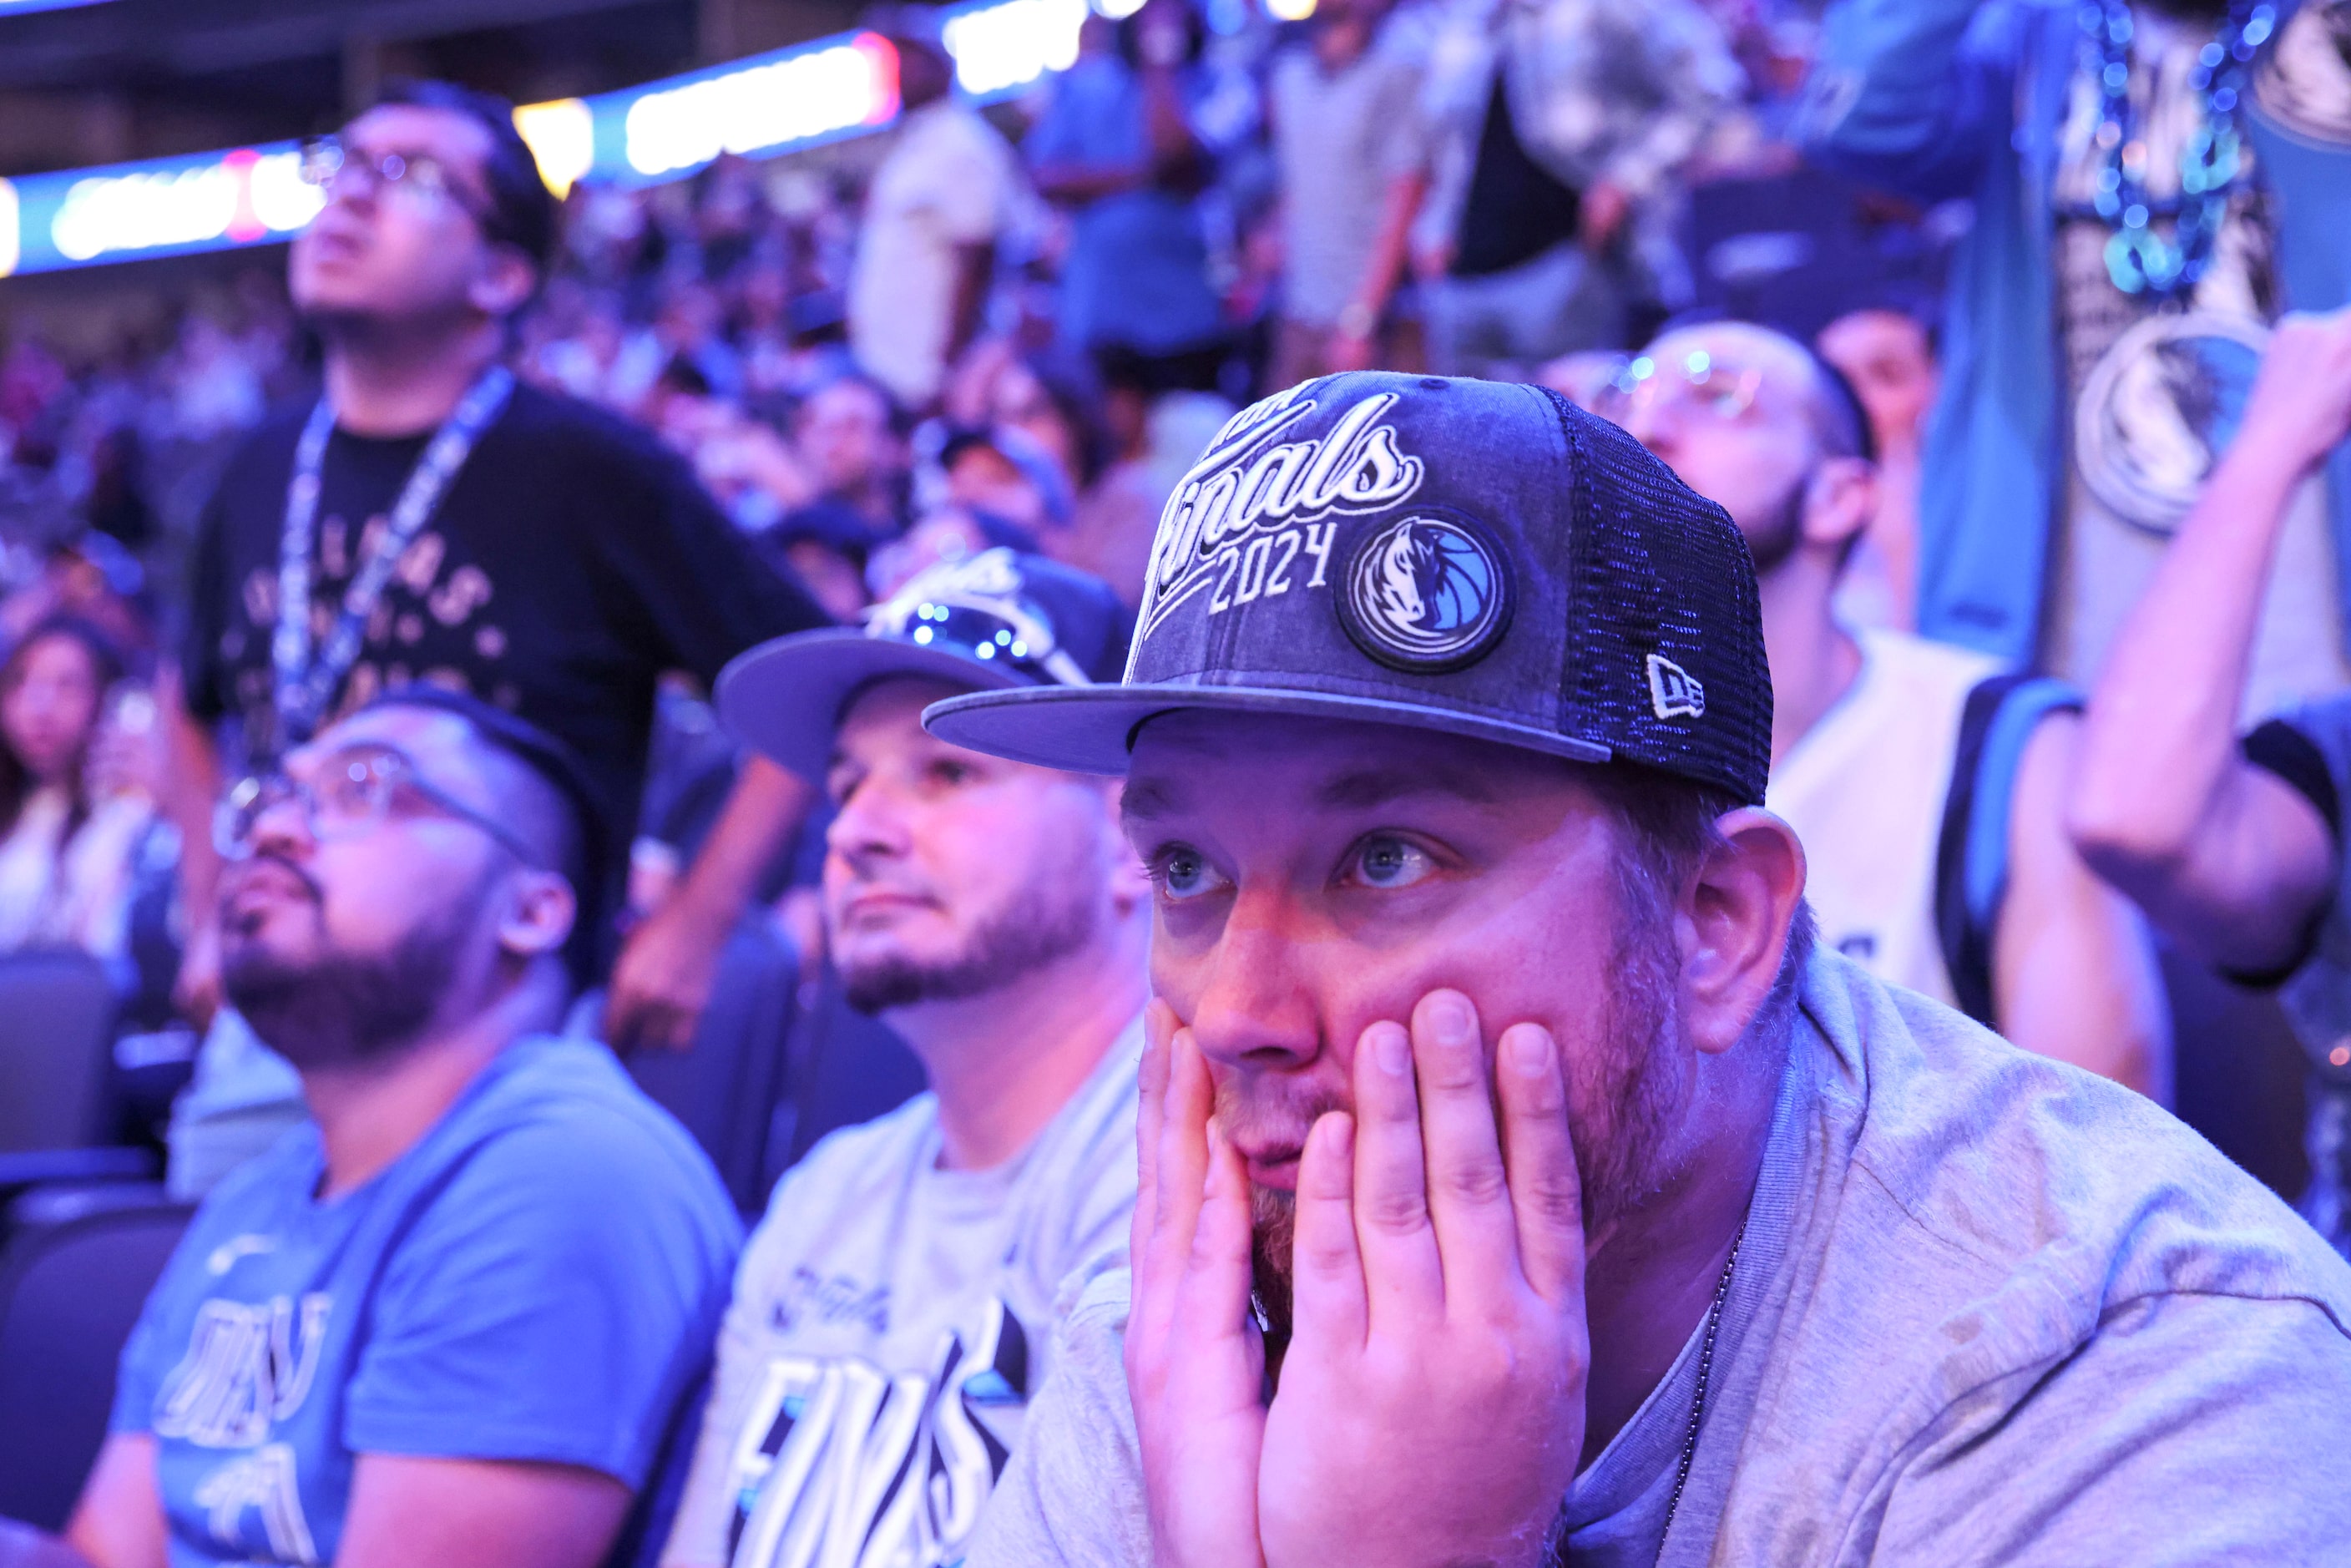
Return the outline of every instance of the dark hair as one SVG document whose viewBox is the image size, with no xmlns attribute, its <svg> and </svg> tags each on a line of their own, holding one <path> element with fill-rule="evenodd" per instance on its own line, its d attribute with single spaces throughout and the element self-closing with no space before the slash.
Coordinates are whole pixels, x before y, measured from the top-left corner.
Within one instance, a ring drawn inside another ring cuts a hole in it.
<svg viewBox="0 0 2351 1568">
<path fill-rule="evenodd" d="M 444 80 L 404 78 L 388 80 L 377 96 L 374 107 L 401 105 L 451 112 L 475 121 L 486 132 L 491 145 L 482 171 L 491 206 L 481 225 L 487 239 L 520 249 L 543 276 L 553 256 L 558 235 L 559 207 L 540 173 L 536 158 L 516 127 L 513 104 L 498 97 Z"/>
<path fill-rule="evenodd" d="M 1857 456 L 1875 465 L 1879 456 L 1875 432 L 1863 402 L 1849 377 L 1813 345 L 1803 345 L 1824 390 L 1825 421 L 1816 421 L 1822 427 L 1820 432 L 1833 456 Z"/>
<path fill-rule="evenodd" d="M 575 925 L 562 955 L 568 972 L 580 988 L 592 984 L 604 956 L 606 913 L 614 873 L 607 809 L 576 752 L 562 740 L 527 720 L 470 695 L 422 682 L 393 688 L 368 703 L 363 710 L 404 706 L 444 712 L 463 720 L 483 744 L 518 763 L 549 786 L 566 811 L 563 838 L 568 851 L 555 867 L 571 884 L 577 907 Z"/>
<path fill-rule="evenodd" d="M 919 108 L 952 95 L 957 78 L 953 58 L 935 36 L 908 28 L 891 31 L 885 36 L 898 54 L 902 99 L 908 109 Z M 924 82 L 925 88 L 935 88 L 919 99 L 904 91 L 904 85 L 911 78 Z"/>
<path fill-rule="evenodd" d="M 846 386 L 863 390 L 877 400 L 883 412 L 885 424 L 893 436 L 902 440 L 911 435 L 915 421 L 888 387 L 863 369 L 849 368 L 831 375 L 807 392 L 799 401 L 799 409 L 804 409 L 818 397 L 837 388 Z"/>
<path fill-rule="evenodd" d="M 92 721 L 68 768 L 69 811 L 59 843 L 68 842 L 89 819 L 89 804 L 85 769 L 89 742 L 98 728 L 106 695 L 123 674 L 123 663 L 110 638 L 93 622 L 74 615 L 57 614 L 38 621 L 12 646 L 0 668 L 0 698 L 14 690 L 33 646 L 57 637 L 78 643 L 91 662 L 98 689 Z M 0 743 L 0 835 L 15 831 L 34 782 L 11 747 Z"/>
<path fill-rule="evenodd" d="M 1022 353 L 1019 363 L 1037 382 L 1045 398 L 1075 437 L 1079 472 L 1069 476 L 1078 489 L 1090 487 L 1113 460 L 1112 439 L 1101 415 L 1102 388 L 1090 361 L 1052 349 Z"/>
<path fill-rule="evenodd" d="M 712 395 L 713 388 L 709 378 L 691 358 L 682 354 L 672 357 L 655 380 L 657 387 L 671 393 L 706 398 Z"/>
<path fill-rule="evenodd" d="M 1118 54 L 1131 68 L 1140 69 L 1144 64 L 1141 47 L 1144 6 L 1138 7 L 1116 22 L 1115 42 Z M 1187 66 L 1197 63 L 1207 42 L 1206 23 L 1197 8 L 1185 0 L 1179 6 L 1184 27 L 1186 45 L 1182 64 Z"/>
</svg>

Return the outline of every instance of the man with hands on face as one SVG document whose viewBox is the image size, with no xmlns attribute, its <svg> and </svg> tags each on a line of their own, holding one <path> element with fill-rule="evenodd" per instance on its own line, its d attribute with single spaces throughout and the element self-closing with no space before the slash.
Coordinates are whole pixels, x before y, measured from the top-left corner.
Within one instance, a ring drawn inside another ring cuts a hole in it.
<svg viewBox="0 0 2351 1568">
<path fill-rule="evenodd" d="M 1954 1013 L 1812 948 L 1801 844 L 1762 810 L 1771 708 L 1751 563 L 1734 527 L 1621 433 L 1534 388 L 1384 375 L 1312 382 L 1238 415 L 1178 488 L 1161 526 L 1134 650 L 1122 687 L 961 696 L 925 714 L 939 737 L 1043 765 L 1125 774 L 1125 821 L 1157 887 L 1133 1268 L 1087 1283 L 1057 1334 L 1058 1363 L 968 1557 L 974 1568 L 1060 1564 L 1849 1563 L 2321 1562 L 2351 1551 L 2351 1503 L 2298 1457 L 2351 1432 L 2351 1274 L 2277 1201 L 2150 1103 L 2077 1070 L 2017 1051 Z"/>
</svg>

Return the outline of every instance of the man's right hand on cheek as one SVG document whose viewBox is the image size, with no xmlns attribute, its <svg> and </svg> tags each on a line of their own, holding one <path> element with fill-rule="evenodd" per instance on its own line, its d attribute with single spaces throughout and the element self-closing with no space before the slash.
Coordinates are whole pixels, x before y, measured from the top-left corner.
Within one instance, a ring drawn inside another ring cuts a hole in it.
<svg viewBox="0 0 2351 1568">
<path fill-rule="evenodd" d="M 1135 1414 L 1156 1568 L 1263 1568 L 1257 1521 L 1259 1469 L 1267 1418 L 1262 1398 L 1265 1349 L 1251 1312 L 1250 1204 L 1241 1156 L 1210 1128 L 1214 1094 L 1199 1050 L 1164 1001 L 1148 1007 L 1138 1120 L 1139 1186 L 1132 1226 L 1133 1301 L 1124 1345 L 1125 1368 Z"/>
<path fill-rule="evenodd" d="M 1532 1024 L 1505 1031 L 1490 1074 L 1479 1023 L 1468 998 L 1440 990 L 1416 1007 L 1410 1030 L 1390 1021 L 1367 1030 L 1354 1056 L 1355 1113 L 1322 1117 L 1300 1164 L 1292 1338 L 1270 1409 L 1238 1408 L 1238 1393 L 1255 1386 L 1263 1355 L 1246 1310 L 1249 1269 L 1246 1183 L 1238 1155 L 1207 1130 L 1212 1094 L 1196 1045 L 1159 1008 L 1144 1081 L 1144 1204 L 1136 1219 L 1135 1304 L 1127 1355 L 1160 1563 L 1422 1563 L 1465 1559 L 1540 1563 L 1583 1446 L 1587 1354 L 1580 1192 L 1556 1042 Z"/>
</svg>

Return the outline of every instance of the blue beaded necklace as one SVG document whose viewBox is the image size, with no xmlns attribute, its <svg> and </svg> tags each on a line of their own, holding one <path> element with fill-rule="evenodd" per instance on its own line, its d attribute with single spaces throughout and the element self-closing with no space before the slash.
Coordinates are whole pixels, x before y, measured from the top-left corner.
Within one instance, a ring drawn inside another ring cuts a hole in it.
<svg viewBox="0 0 2351 1568">
<path fill-rule="evenodd" d="M 2175 298 L 2189 293 L 2208 270 L 2228 204 L 2246 170 L 2240 123 L 2246 66 L 2275 29 L 2276 5 L 2236 0 L 2212 40 L 2202 47 L 2189 82 L 2200 99 L 2201 122 L 2181 154 L 2179 195 L 2160 202 L 2148 196 L 2144 179 L 2147 155 L 2129 91 L 2135 19 L 2126 0 L 2085 0 L 2078 13 L 2085 37 L 2084 56 L 2101 93 L 2101 120 L 2095 141 L 2103 157 L 2091 207 L 2113 229 L 2104 256 L 2112 282 L 2125 294 Z M 2156 232 L 2152 220 L 2168 216 L 2176 220 L 2169 236 Z"/>
</svg>

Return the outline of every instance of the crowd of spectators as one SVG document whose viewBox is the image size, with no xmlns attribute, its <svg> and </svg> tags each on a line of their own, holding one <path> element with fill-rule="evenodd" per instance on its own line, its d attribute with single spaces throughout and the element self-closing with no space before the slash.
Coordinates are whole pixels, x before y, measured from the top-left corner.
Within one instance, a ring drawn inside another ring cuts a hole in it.
<svg viewBox="0 0 2351 1568">
<path fill-rule="evenodd" d="M 835 612 L 852 612 L 931 559 L 981 541 L 1032 544 L 1138 591 L 1150 527 L 1168 490 L 1224 415 L 1258 391 L 1350 365 L 1534 375 L 1563 355 L 1627 351 L 1693 298 L 1677 236 L 1691 178 L 1783 169 L 1794 155 L 1775 132 L 1811 28 L 1802 5 L 1664 0 L 1642 7 L 1476 8 L 1425 0 L 1332 0 L 1301 24 L 1155 0 L 1122 21 L 1088 20 L 1076 64 L 1009 106 L 982 114 L 950 95 L 945 54 L 919 36 L 900 39 L 905 120 L 887 141 L 766 164 L 727 158 L 687 182 L 640 190 L 583 185 L 568 201 L 560 258 L 525 328 L 517 364 L 526 377 L 642 420 L 686 454 L 742 528 L 798 568 Z M 93 527 L 148 561 L 163 589 L 225 444 L 316 382 L 315 353 L 294 323 L 274 263 L 189 291 L 160 328 L 147 298 L 109 350 L 67 356 L 20 326 L 0 356 L 0 512 L 19 582 L 48 543 Z M 1547 55 L 1519 49 L 1510 27 L 1540 26 Z"/>
<path fill-rule="evenodd" d="M 2246 168 L 2299 193 L 2325 182 L 2261 141 L 2217 158 L 2257 55 L 2311 137 L 2351 141 L 2351 66 L 2311 97 L 2330 39 L 2264 5 L 2085 5 L 2053 31 L 1980 27 L 1967 0 L 1324 0 L 1279 24 L 1236 0 L 1139 0 L 1026 98 L 983 111 L 905 11 L 875 17 L 894 42 L 903 117 L 889 135 L 660 186 L 580 185 L 558 220 L 504 105 L 447 84 L 403 84 L 305 159 L 328 204 L 276 265 L 217 275 L 102 353 L 67 354 L 30 329 L 0 341 L 0 949 L 72 947 L 102 964 L 133 1025 L 176 1009 L 197 1066 L 171 1116 L 172 1187 L 219 1258 L 319 1197 L 410 1216 L 375 1239 L 491 1286 L 465 1308 L 302 1243 L 230 1260 L 294 1291 L 305 1270 L 387 1306 L 346 1312 L 351 1430 L 300 1431 L 301 1392 L 277 1411 L 292 1441 L 360 1458 L 366 1483 L 212 1473 L 222 1549 L 304 1508 L 349 1541 L 456 1519 L 461 1484 L 521 1533 L 571 1520 L 587 1551 L 657 1475 L 653 1441 L 716 1336 L 718 1375 L 669 1562 L 786 1561 L 833 1529 L 955 1562 L 1010 1439 L 980 1411 L 1019 1409 L 1064 1281 L 1123 1236 L 1134 1114 L 1175 1158 L 1195 1133 L 1212 1206 L 1234 1150 L 1207 1133 L 1281 1052 L 1337 1049 L 1218 992 L 1179 1032 L 1169 984 L 1198 943 L 1159 955 L 1149 1031 L 1139 952 L 1166 914 L 1224 873 L 1184 843 L 1160 852 L 1153 906 L 1099 782 L 923 726 L 926 704 L 1010 685 L 1191 688 L 1165 653 L 1195 622 L 1213 672 L 1255 680 L 1321 634 L 1264 569 L 1283 539 L 1339 575 L 1339 530 L 1376 528 L 1384 603 L 1426 643 L 1383 643 L 1350 599 L 1334 686 L 1409 679 L 1441 715 L 1508 626 L 1510 578 L 1616 572 L 1571 685 L 1653 616 L 1611 766 L 1720 788 L 1719 760 L 1657 760 L 1641 748 L 1705 716 L 1742 735 L 1735 801 L 1769 810 L 1697 859 L 1745 857 L 1784 907 L 1786 949 L 1819 1026 L 1897 1104 L 1911 1029 L 1998 1103 L 1946 1119 L 2049 1175 L 2070 1239 L 2130 1205 L 2083 1197 L 2150 1134 L 2185 1045 L 2176 970 L 2282 988 L 2312 1059 L 2305 1217 L 2351 1251 L 2340 800 L 2343 598 L 2324 562 L 2351 489 L 2318 473 L 2351 421 L 2351 319 Z M 569 1037 L 598 1032 L 635 1062 L 739 1001 L 747 930 L 903 1040 L 933 1092 L 815 1152 L 778 1189 L 719 1329 L 734 1222 L 619 1068 Z M 150 1519 L 152 1474 L 251 1444 L 202 1413 L 240 1372 L 171 1348 L 214 1320 L 189 1253 L 152 1305 L 77 1529 Z M 1743 1246 L 1769 1260 L 1788 1214 L 1707 1216 L 1721 1244 L 1647 1326 L 1687 1418 L 1635 1444 L 1654 1473 L 1577 1529 L 1672 1528 Z M 927 1377 L 901 1458 L 844 1446 L 824 1462 L 928 1480 L 919 1506 L 810 1476 L 841 1385 Z M 559 1397 L 490 1445 L 401 1403 L 475 1358 Z M 2320 1239 L 2164 1123 L 2161 1155 L 2236 1217 L 2185 1250 Z M 980 1561 L 1043 1561 L 1097 1458 L 1039 1459 Z M 1299 768 L 1277 746 L 1230 745 L 1205 770 L 1248 781 L 1224 805 L 1319 831 L 1353 774 L 1284 815 Z M 1545 689 L 1426 727 L 1583 758 Z M 1386 831 L 1356 842 L 1330 887 L 1402 889 L 1435 863 Z M 2089 1323 L 2053 1358 L 2103 1367 L 2112 1306 L 2098 1266 L 2068 1284 Z M 599 1124 L 612 1157 L 503 1146 L 507 1167 L 474 1157 L 511 1130 Z M 1154 1404 L 1150 1315 L 1094 1368 Z M 1504 564 L 1486 537 L 1576 511 L 1573 543 Z M 1903 1210 L 1896 1229 L 1977 1227 L 2006 1248 L 2040 1221 Z M 419 1452 L 574 1468 L 574 1475 L 403 1469 Z M 1141 1480 L 1086 1512 L 1137 1556 Z M 1254 1321 L 1286 1337 L 1289 1279 L 1249 1284 Z M 622 1358 L 589 1366 L 640 1293 L 660 1298 Z M 2108 1143 L 2021 1131 L 2037 1095 Z M 432 1364 L 386 1397 L 363 1372 L 398 1351 Z M 1283 398 L 1301 381 L 1377 370 L 1357 396 Z M 1880 980 L 1988 1025 L 2029 1059 L 1913 998 L 1884 1008 Z M 2093 1424 L 2026 1378 L 2026 1419 Z M 1148 781 L 1126 824 L 1196 807 Z M 2244 1386 L 2275 1401 L 2325 1400 L 2257 1366 Z M 1312 704 L 1242 715 L 1235 733 L 1268 737 Z M 2020 183 L 2050 197 L 2047 232 L 2018 225 Z M 1471 1038 L 1414 1013 L 1411 1052 Z M 927 910 L 961 946 L 908 958 Z M 1255 1168 L 1317 1162 L 1298 1146 L 1239 1149 Z M 1955 1301 L 1980 1287 L 1906 1275 L 1900 1290 Z M 588 1288 L 541 1278 L 550 1233 Z M 1940 256 L 1956 255 L 1949 309 L 1928 325 Z M 1757 1150 L 1773 1092 L 1746 1082 Z"/>
<path fill-rule="evenodd" d="M 1249 395 L 1324 370 L 1374 366 L 1529 376 L 1586 391 L 1621 365 L 1644 329 L 1691 304 L 1690 258 L 1679 247 L 1693 180 L 1782 172 L 1795 162 L 1782 133 L 1813 26 L 1803 7 L 1726 0 L 1489 10 L 1427 0 L 1331 0 L 1301 24 L 1248 10 L 1152 0 L 1121 21 L 1089 17 L 1075 65 L 1008 107 L 982 114 L 950 92 L 951 67 L 935 37 L 897 23 L 904 123 L 885 141 L 765 164 L 727 157 L 690 181 L 643 189 L 582 185 L 566 202 L 559 254 L 515 345 L 520 375 L 641 422 L 683 455 L 736 525 L 837 619 L 851 620 L 929 564 L 1008 545 L 1083 568 L 1137 602 L 1158 513 L 1220 423 Z M 193 287 L 161 326 L 147 297 L 104 351 L 68 355 L 19 325 L 0 359 L 0 570 L 12 635 L 63 613 L 97 634 L 129 684 L 96 707 L 91 755 L 132 758 L 99 793 L 142 792 L 160 766 L 145 693 L 182 615 L 190 535 L 230 449 L 270 411 L 311 395 L 319 371 L 272 262 Z M 1846 597 L 1871 615 L 1898 616 L 1910 549 L 1896 537 L 1871 549 Z M 1898 311 L 1876 313 L 1898 326 L 1854 339 L 1894 377 L 1930 375 L 1927 335 Z M 689 825 L 650 821 L 636 889 L 654 900 Z M 1921 400 L 1883 399 L 1886 448 L 1915 450 Z M 657 781 L 652 804 L 709 797 L 690 779 Z M 706 727 L 684 692 L 664 710 L 689 730 Z"/>
</svg>

